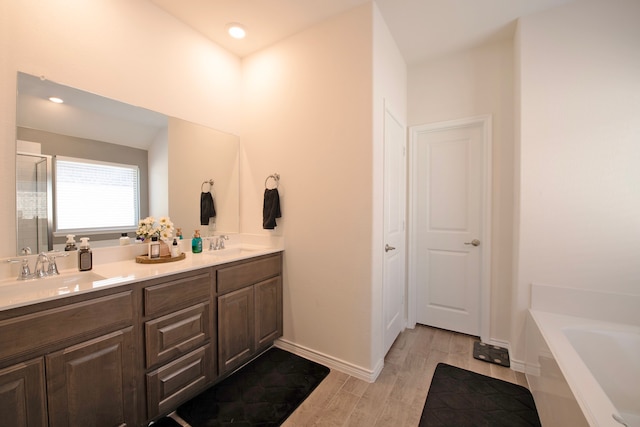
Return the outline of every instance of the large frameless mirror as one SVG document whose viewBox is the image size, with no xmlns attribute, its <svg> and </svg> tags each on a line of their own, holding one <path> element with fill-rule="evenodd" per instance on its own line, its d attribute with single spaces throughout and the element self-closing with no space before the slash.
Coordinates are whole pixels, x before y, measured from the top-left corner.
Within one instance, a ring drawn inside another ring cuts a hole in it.
<svg viewBox="0 0 640 427">
<path fill-rule="evenodd" d="M 106 199 L 113 196 L 117 201 L 134 200 L 137 218 L 149 216 L 170 216 L 175 225 L 185 227 L 185 233 L 199 226 L 197 210 L 201 182 L 213 179 L 217 214 L 215 227 L 226 232 L 239 232 L 239 142 L 237 137 L 196 124 L 130 105 L 24 73 L 18 73 L 16 168 L 16 213 L 17 253 L 27 246 L 34 252 L 62 248 L 67 233 L 90 236 L 92 242 L 101 242 L 105 245 L 114 244 L 123 232 L 136 235 L 129 210 L 122 222 L 101 220 L 98 215 L 113 212 L 124 213 L 126 208 Z M 70 192 L 71 202 L 56 202 L 56 195 L 63 197 L 62 185 L 56 190 L 56 160 L 71 159 L 88 171 L 71 176 L 64 191 L 71 188 L 78 193 Z M 115 183 L 122 175 L 100 176 L 112 166 L 138 171 L 137 193 L 132 187 L 124 189 Z M 97 207 L 104 202 L 108 208 L 98 209 L 92 220 L 73 219 L 73 206 L 84 204 Z M 184 168 L 184 162 L 190 157 L 211 159 L 204 168 Z M 59 98 L 63 103 L 52 102 L 51 97 Z M 176 177 L 171 186 L 169 181 L 172 174 Z M 67 225 L 61 226 L 63 217 L 67 219 Z"/>
</svg>

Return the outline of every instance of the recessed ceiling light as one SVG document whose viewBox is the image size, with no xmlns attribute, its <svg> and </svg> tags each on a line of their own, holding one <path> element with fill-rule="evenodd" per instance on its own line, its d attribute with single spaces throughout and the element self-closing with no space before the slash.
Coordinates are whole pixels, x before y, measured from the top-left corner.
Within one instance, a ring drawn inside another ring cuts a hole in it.
<svg viewBox="0 0 640 427">
<path fill-rule="evenodd" d="M 63 99 L 56 97 L 51 97 L 48 99 L 52 102 L 60 104 L 64 102 Z"/>
<path fill-rule="evenodd" d="M 230 36 L 236 39 L 242 39 L 246 36 L 246 32 L 244 28 L 241 24 L 236 23 L 232 23 L 227 25 L 227 31 Z"/>
</svg>

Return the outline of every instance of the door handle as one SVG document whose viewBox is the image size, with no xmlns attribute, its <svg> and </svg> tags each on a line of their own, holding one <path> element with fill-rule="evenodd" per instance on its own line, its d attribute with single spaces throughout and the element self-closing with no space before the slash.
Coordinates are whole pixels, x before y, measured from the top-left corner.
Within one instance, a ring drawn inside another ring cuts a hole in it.
<svg viewBox="0 0 640 427">
<path fill-rule="evenodd" d="M 387 244 L 385 244 L 385 252 L 388 252 L 392 250 L 395 250 L 396 248 L 391 246 Z"/>
<path fill-rule="evenodd" d="M 480 245 L 481 242 L 477 239 L 474 239 L 470 242 L 466 242 L 463 244 L 467 245 L 471 245 L 476 247 Z"/>
</svg>

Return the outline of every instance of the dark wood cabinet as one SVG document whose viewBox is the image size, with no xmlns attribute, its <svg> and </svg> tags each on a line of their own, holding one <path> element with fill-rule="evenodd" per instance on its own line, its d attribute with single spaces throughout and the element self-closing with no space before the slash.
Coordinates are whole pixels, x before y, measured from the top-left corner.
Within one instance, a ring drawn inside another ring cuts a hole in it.
<svg viewBox="0 0 640 427">
<path fill-rule="evenodd" d="M 35 358 L 0 370 L 0 418 L 4 427 L 47 427 L 46 391 L 45 387 L 44 364 L 43 357 Z"/>
<path fill-rule="evenodd" d="M 131 289 L 116 289 L 89 295 L 78 296 L 15 309 L 0 313 L 0 383 L 0 418 L 2 425 L 30 426 L 135 426 L 137 422 L 135 391 L 135 349 L 133 344 L 134 300 Z"/>
<path fill-rule="evenodd" d="M 0 425 L 12 427 L 143 426 L 167 413 L 221 379 L 271 345 L 282 333 L 282 252 L 169 275 L 115 287 L 0 311 Z"/>
<path fill-rule="evenodd" d="M 209 268 L 153 281 L 143 285 L 144 322 L 145 374 L 147 419 L 153 419 L 174 409 L 181 403 L 194 396 L 212 382 L 216 376 L 216 353 L 212 349 L 212 337 L 215 336 L 213 319 L 215 311 L 211 300 L 215 297 L 214 270 Z"/>
<path fill-rule="evenodd" d="M 45 356 L 47 376 L 49 427 L 68 426 L 135 426 L 136 415 L 134 395 L 133 348 L 132 326 L 49 354 Z"/>
<path fill-rule="evenodd" d="M 235 264 L 218 270 L 218 361 L 220 374 L 228 373 L 249 360 L 262 350 L 272 344 L 274 340 L 282 335 L 282 258 L 280 253 L 258 259 Z"/>
</svg>

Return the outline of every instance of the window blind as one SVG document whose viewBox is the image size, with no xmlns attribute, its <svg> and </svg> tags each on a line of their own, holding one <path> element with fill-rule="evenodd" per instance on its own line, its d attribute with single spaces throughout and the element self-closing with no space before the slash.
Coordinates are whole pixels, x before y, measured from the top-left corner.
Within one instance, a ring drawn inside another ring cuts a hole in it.
<svg viewBox="0 0 640 427">
<path fill-rule="evenodd" d="M 139 171 L 137 166 L 102 162 L 83 159 L 56 156 L 55 161 L 54 192 L 55 228 L 57 233 L 65 233 L 75 231 L 105 232 L 136 228 L 139 216 Z"/>
</svg>

